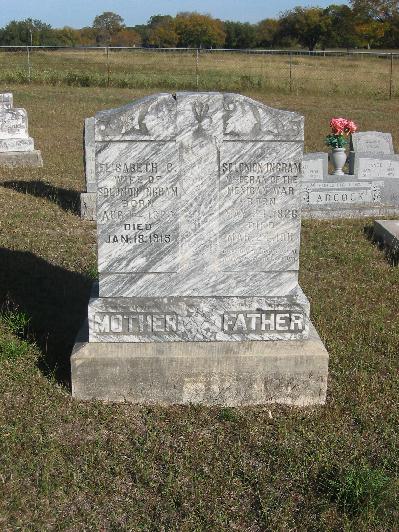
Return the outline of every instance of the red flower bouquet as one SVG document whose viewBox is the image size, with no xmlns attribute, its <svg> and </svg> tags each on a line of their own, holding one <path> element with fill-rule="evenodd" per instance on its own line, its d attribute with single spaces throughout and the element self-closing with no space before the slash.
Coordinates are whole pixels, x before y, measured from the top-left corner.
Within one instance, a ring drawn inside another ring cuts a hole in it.
<svg viewBox="0 0 399 532">
<path fill-rule="evenodd" d="M 346 146 L 348 142 L 346 137 L 348 137 L 357 130 L 357 125 L 352 121 L 345 118 L 338 117 L 340 118 L 332 118 L 330 122 L 330 126 L 333 132 L 326 136 L 326 145 L 335 148 L 342 148 Z"/>
</svg>

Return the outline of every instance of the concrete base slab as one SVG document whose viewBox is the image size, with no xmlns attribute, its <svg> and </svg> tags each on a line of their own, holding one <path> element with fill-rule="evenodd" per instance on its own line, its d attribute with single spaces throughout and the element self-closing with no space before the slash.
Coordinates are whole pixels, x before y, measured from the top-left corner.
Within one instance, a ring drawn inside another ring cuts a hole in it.
<svg viewBox="0 0 399 532">
<path fill-rule="evenodd" d="M 20 151 L 12 152 L 0 152 L 0 166 L 13 168 L 14 167 L 43 167 L 43 162 L 40 150 L 33 150 L 24 152 Z"/>
<path fill-rule="evenodd" d="M 86 323 L 78 335 L 71 359 L 72 377 L 72 396 L 81 400 L 95 399 L 113 402 L 128 402 L 144 404 L 190 404 L 237 406 L 276 403 L 301 406 L 324 404 L 326 399 L 328 368 L 328 354 L 313 325 L 311 323 L 309 339 L 300 341 L 195 342 L 125 343 L 87 343 L 88 327 Z"/>
<path fill-rule="evenodd" d="M 399 220 L 374 220 L 373 236 L 373 240 L 380 243 L 384 246 L 395 263 L 399 260 Z"/>
<path fill-rule="evenodd" d="M 399 206 L 387 206 L 383 205 L 375 207 L 369 206 L 362 206 L 359 205 L 355 206 L 350 206 L 338 208 L 337 207 L 327 208 L 318 208 L 310 209 L 302 208 L 301 215 L 302 213 L 302 219 L 317 219 L 321 220 L 336 219 L 350 219 L 369 218 L 379 216 L 399 216 Z"/>
</svg>

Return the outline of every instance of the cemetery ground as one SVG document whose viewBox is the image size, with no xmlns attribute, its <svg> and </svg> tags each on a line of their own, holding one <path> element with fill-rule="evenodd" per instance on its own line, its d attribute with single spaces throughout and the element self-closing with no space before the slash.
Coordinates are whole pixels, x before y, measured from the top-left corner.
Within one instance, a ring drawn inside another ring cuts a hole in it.
<svg viewBox="0 0 399 532">
<path fill-rule="evenodd" d="M 0 324 L 0 529 L 9 530 L 396 530 L 398 521 L 398 450 L 399 268 L 392 266 L 381 251 L 367 238 L 372 220 L 303 221 L 299 283 L 310 300 L 313 321 L 330 355 L 327 405 L 320 407 L 296 408 L 273 405 L 245 408 L 213 408 L 196 406 L 150 407 L 72 401 L 69 385 L 69 358 L 77 331 L 86 314 L 90 286 L 96 275 L 95 225 L 78 218 L 79 194 L 83 189 L 82 136 L 83 120 L 99 110 L 117 107 L 145 94 L 144 90 L 8 85 L 16 103 L 28 110 L 30 133 L 43 156 L 43 169 L 0 169 L 0 294 L 2 309 Z M 324 151 L 323 141 L 331 115 L 344 115 L 356 120 L 362 130 L 390 131 L 399 152 L 398 102 L 374 98 L 269 94 L 247 90 L 246 94 L 274 107 L 297 111 L 305 116 L 305 151 Z"/>
</svg>

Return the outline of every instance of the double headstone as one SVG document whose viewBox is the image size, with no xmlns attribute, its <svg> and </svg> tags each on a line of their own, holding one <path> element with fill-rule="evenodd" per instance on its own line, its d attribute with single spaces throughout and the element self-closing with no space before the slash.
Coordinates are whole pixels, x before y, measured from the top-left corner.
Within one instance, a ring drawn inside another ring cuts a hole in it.
<svg viewBox="0 0 399 532">
<path fill-rule="evenodd" d="M 28 134 L 28 120 L 27 113 L 25 109 L 13 107 L 13 97 L 11 93 L 4 93 L 0 95 L 0 166 L 7 166 L 11 167 L 24 166 L 41 166 L 43 165 L 40 151 L 34 149 L 34 141 Z"/>
<path fill-rule="evenodd" d="M 343 176 L 329 175 L 320 171 L 321 161 L 321 154 L 308 154 L 304 157 L 308 161 L 303 170 L 303 217 L 323 218 L 375 216 L 399 214 L 399 156 L 394 155 L 391 135 L 387 133 L 374 132 L 353 133 L 353 150 L 349 156 L 349 167 L 355 172 Z"/>
<path fill-rule="evenodd" d="M 323 403 L 325 399 L 328 355 L 309 319 L 309 303 L 298 284 L 301 213 L 300 177 L 303 151 L 303 118 L 295 113 L 273 109 L 241 95 L 213 93 L 156 94 L 118 109 L 98 113 L 95 118 L 95 151 L 99 285 L 89 302 L 87 339 L 79 339 L 72 357 L 72 384 L 74 397 L 152 403 L 254 404 L 272 402 L 299 404 Z"/>
</svg>

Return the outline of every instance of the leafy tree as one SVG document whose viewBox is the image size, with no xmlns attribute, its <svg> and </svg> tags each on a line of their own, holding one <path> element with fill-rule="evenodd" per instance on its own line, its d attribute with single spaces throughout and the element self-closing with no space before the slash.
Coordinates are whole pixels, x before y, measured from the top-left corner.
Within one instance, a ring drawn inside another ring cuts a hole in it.
<svg viewBox="0 0 399 532">
<path fill-rule="evenodd" d="M 228 48 L 235 48 L 239 49 L 246 48 L 252 48 L 256 46 L 257 35 L 256 34 L 256 27 L 248 23 L 244 23 L 231 21 L 225 21 L 224 24 L 224 30 L 226 34 L 225 47 Z"/>
<path fill-rule="evenodd" d="M 278 33 L 280 28 L 279 21 L 272 19 L 264 19 L 258 23 L 256 30 L 257 38 L 257 45 L 262 48 L 267 48 L 276 45 L 277 41 Z"/>
<path fill-rule="evenodd" d="M 399 15 L 399 0 L 351 0 L 355 22 L 355 28 L 356 34 L 362 46 L 372 47 L 383 46 L 387 41 L 384 36 L 388 34 L 388 42 L 396 42 L 395 33 L 395 21 Z"/>
<path fill-rule="evenodd" d="M 97 32 L 96 30 L 90 27 L 85 27 L 78 30 L 79 36 L 79 45 L 85 45 L 89 46 L 95 44 L 96 44 L 96 40 Z"/>
<path fill-rule="evenodd" d="M 331 21 L 323 9 L 319 8 L 309 8 L 297 7 L 292 10 L 284 13 L 280 19 L 280 37 L 293 37 L 297 39 L 301 45 L 308 47 L 310 51 L 314 50 L 317 44 L 328 34 Z"/>
<path fill-rule="evenodd" d="M 329 6 L 325 10 L 325 14 L 330 20 L 330 24 L 326 33 L 321 41 L 324 47 L 339 48 L 356 48 L 360 43 L 357 33 L 356 35 L 355 20 L 352 11 L 347 5 L 336 5 L 334 4 Z"/>
<path fill-rule="evenodd" d="M 148 41 L 148 45 L 159 47 L 174 47 L 178 44 L 179 37 L 176 31 L 176 23 L 174 18 L 168 15 L 165 16 L 161 15 L 156 15 L 151 17 L 148 23 L 149 28 Z"/>
<path fill-rule="evenodd" d="M 114 46 L 123 46 L 130 47 L 137 46 L 141 45 L 141 37 L 138 32 L 131 28 L 124 28 L 113 36 L 110 43 Z"/>
<path fill-rule="evenodd" d="M 214 47 L 222 47 L 225 41 L 226 35 L 223 29 L 223 24 L 219 19 L 214 19 L 208 15 L 204 15 L 194 12 L 190 13 L 179 13 L 176 17 L 176 32 L 179 38 L 178 45 L 185 47 L 211 48 Z"/>
<path fill-rule="evenodd" d="M 52 30 L 53 38 L 57 45 L 64 46 L 75 46 L 80 44 L 80 31 L 69 27 L 65 27 L 61 29 L 56 29 Z"/>
<path fill-rule="evenodd" d="M 0 40 L 3 45 L 17 46 L 34 44 L 34 46 L 43 45 L 55 45 L 52 41 L 53 36 L 51 26 L 39 20 L 29 18 L 24 20 L 18 21 L 13 20 L 4 28 L 0 31 Z"/>
<path fill-rule="evenodd" d="M 367 46 L 369 49 L 382 43 L 382 39 L 387 29 L 387 24 L 383 22 L 376 20 L 369 19 L 371 20 L 360 21 L 355 24 L 355 30 L 358 37 L 360 41 L 362 46 Z"/>
<path fill-rule="evenodd" d="M 93 22 L 93 27 L 97 32 L 97 37 L 96 39 L 98 43 L 110 43 L 113 36 L 114 36 L 125 27 L 123 18 L 119 15 L 115 13 L 111 12 L 105 12 L 100 15 L 96 16 Z"/>
<path fill-rule="evenodd" d="M 355 15 L 364 19 L 373 19 L 383 21 L 391 18 L 399 13 L 399 0 L 349 0 Z"/>
<path fill-rule="evenodd" d="M 383 40 L 382 45 L 387 48 L 399 48 L 399 13 L 393 15 L 388 24 L 384 36 Z"/>
</svg>

